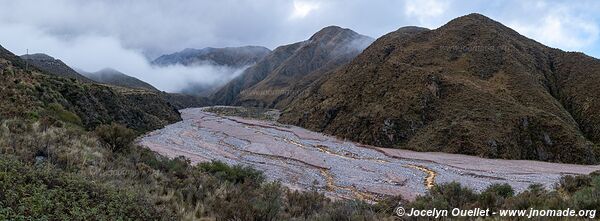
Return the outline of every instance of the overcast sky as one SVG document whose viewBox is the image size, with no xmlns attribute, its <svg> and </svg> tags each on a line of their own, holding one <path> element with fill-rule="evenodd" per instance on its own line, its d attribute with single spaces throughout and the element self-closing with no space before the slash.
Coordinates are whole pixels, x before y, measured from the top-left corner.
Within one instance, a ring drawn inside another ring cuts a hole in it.
<svg viewBox="0 0 600 221">
<path fill-rule="evenodd" d="M 70 65 L 90 72 L 106 67 L 112 67 L 155 84 L 164 81 L 162 71 L 147 67 L 147 59 L 188 48 L 218 47 L 252 45 L 262 45 L 272 49 L 280 45 L 305 40 L 324 26 L 335 25 L 350 28 L 358 32 L 375 38 L 404 26 L 413 25 L 431 28 L 437 28 L 453 18 L 474 12 L 480 13 L 499 21 L 525 35 L 547 45 L 570 51 L 581 51 L 595 57 L 600 57 L 600 1 L 495 1 L 387 0 L 202 0 L 84 0 L 0 0 L 0 45 L 18 54 L 24 54 L 27 48 L 32 52 L 42 52 L 63 60 Z M 171 90 L 177 85 L 164 86 L 158 85 L 160 89 Z M 195 70 L 188 70 L 192 76 Z"/>
</svg>

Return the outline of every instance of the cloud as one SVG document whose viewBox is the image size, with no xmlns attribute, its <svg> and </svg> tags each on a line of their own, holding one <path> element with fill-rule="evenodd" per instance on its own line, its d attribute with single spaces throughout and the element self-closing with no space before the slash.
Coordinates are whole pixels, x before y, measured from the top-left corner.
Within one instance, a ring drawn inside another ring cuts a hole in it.
<svg viewBox="0 0 600 221">
<path fill-rule="evenodd" d="M 178 67 L 159 69 L 148 66 L 148 59 L 187 48 L 219 47 L 253 45 L 261 45 L 271 48 L 308 39 L 314 33 L 326 26 L 333 25 L 350 28 L 359 33 L 376 38 L 404 26 L 415 25 L 436 28 L 456 17 L 474 12 L 478 12 L 504 23 L 529 37 L 548 45 L 567 50 L 578 50 L 596 56 L 600 56 L 599 34 L 600 2 L 583 0 L 576 3 L 547 0 L 526 1 L 510 0 L 506 1 L 436 0 L 376 0 L 372 1 L 352 0 L 223 0 L 216 1 L 202 0 L 180 0 L 175 3 L 169 0 L 136 1 L 129 0 L 0 0 L 0 44 L 17 54 L 23 54 L 28 47 L 31 52 L 42 52 L 61 59 L 72 66 L 91 71 L 111 67 L 144 80 L 163 90 L 176 91 L 184 81 L 215 81 L 224 71 L 228 73 L 235 70 L 223 70 L 212 67 L 193 69 Z"/>
<path fill-rule="evenodd" d="M 10 25 L 4 24 L 0 36 L 1 42 L 6 42 L 3 46 L 11 48 L 14 53 L 21 55 L 28 49 L 30 53 L 45 53 L 63 61 L 67 64 L 75 68 L 91 72 L 110 67 L 145 81 L 164 91 L 177 92 L 188 86 L 192 82 L 207 85 L 217 85 L 229 80 L 241 73 L 241 69 L 235 69 L 226 67 L 206 65 L 190 67 L 179 65 L 160 67 L 151 66 L 147 58 L 138 51 L 125 48 L 116 37 L 104 36 L 84 35 L 65 39 L 59 38 L 45 33 L 36 28 L 22 25 Z"/>
<path fill-rule="evenodd" d="M 578 18 L 577 15 L 567 12 L 561 11 L 556 12 L 551 12 L 551 13 L 541 17 L 536 21 L 528 23 L 520 21 L 516 21 L 509 24 L 509 25 L 522 34 L 523 34 L 539 41 L 544 44 L 566 50 L 582 50 L 596 43 L 597 43 L 600 32 L 598 25 L 585 19 Z"/>
<path fill-rule="evenodd" d="M 419 22 L 422 25 L 428 26 L 431 25 L 428 20 L 432 18 L 438 17 L 446 12 L 450 3 L 448 1 L 430 0 L 407 0 L 405 4 L 405 14 L 410 17 L 415 17 Z"/>
<path fill-rule="evenodd" d="M 294 19 L 298 19 L 306 17 L 308 14 L 315 10 L 317 10 L 321 7 L 319 2 L 300 0 L 293 0 L 293 5 L 294 9 L 290 17 L 290 18 Z"/>
</svg>

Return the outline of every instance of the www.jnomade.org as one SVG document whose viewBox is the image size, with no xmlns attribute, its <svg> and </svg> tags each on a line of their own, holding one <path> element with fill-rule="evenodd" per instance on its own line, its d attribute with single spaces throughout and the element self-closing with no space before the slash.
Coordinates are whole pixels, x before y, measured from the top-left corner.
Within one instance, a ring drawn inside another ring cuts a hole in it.
<svg viewBox="0 0 600 221">
<path fill-rule="evenodd" d="M 485 209 L 478 208 L 472 209 L 465 209 L 455 208 L 450 210 L 444 209 L 426 209 L 420 210 L 412 208 L 407 211 L 402 207 L 397 207 L 395 211 L 398 216 L 439 218 L 444 217 L 486 217 L 490 216 L 513 217 L 525 217 L 529 218 L 538 217 L 584 217 L 592 219 L 596 218 L 596 210 L 576 210 L 568 208 L 563 210 L 537 209 L 532 208 L 524 210 L 513 209 L 513 210 L 508 209 L 504 210 L 492 211 L 489 208 Z"/>
</svg>

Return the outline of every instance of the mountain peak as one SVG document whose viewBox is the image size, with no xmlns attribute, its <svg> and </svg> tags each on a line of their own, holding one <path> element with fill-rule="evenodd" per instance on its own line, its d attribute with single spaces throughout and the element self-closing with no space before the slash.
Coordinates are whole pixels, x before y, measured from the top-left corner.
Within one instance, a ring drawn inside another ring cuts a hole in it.
<svg viewBox="0 0 600 221">
<path fill-rule="evenodd" d="M 487 21 L 492 20 L 492 21 L 494 20 L 482 14 L 478 13 L 470 13 L 470 14 L 459 17 L 456 19 L 466 18 L 476 20 Z"/>
<path fill-rule="evenodd" d="M 485 27 L 489 28 L 492 27 L 498 29 L 509 29 L 506 26 L 492 19 L 481 14 L 475 13 L 470 13 L 472 14 L 465 15 L 454 19 L 449 22 L 443 26 L 441 27 L 444 28 L 452 27 L 456 28 L 460 28 L 468 26 L 474 26 Z"/>
<path fill-rule="evenodd" d="M 122 74 L 121 72 L 115 69 L 108 67 L 106 68 L 104 68 L 94 73 L 103 74 Z"/>
<path fill-rule="evenodd" d="M 344 28 L 342 28 L 338 26 L 328 26 L 324 28 L 315 33 L 315 34 L 311 36 L 309 40 L 314 40 L 327 39 L 332 38 L 342 33 L 346 33 L 352 35 L 359 35 L 359 34 L 350 29 Z"/>
<path fill-rule="evenodd" d="M 416 32 L 427 31 L 430 29 L 426 28 L 417 26 L 404 26 L 406 27 L 402 27 L 396 30 L 396 32 L 411 33 Z"/>
<path fill-rule="evenodd" d="M 34 54 L 30 54 L 19 56 L 22 58 L 28 60 L 48 60 L 52 61 L 56 59 L 55 58 L 50 56 L 46 54 L 40 53 L 36 53 Z"/>
</svg>

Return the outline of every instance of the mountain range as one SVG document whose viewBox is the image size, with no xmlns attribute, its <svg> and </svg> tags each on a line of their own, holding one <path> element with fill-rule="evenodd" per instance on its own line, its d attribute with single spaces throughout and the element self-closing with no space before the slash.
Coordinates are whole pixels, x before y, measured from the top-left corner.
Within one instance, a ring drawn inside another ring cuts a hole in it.
<svg viewBox="0 0 600 221">
<path fill-rule="evenodd" d="M 134 91 L 141 88 L 167 102 L 171 107 L 182 108 L 215 104 L 278 108 L 282 110 L 281 123 L 293 124 L 366 144 L 393 148 L 466 154 L 492 158 L 537 160 L 557 162 L 593 164 L 600 160 L 600 103 L 600 91 L 596 86 L 600 81 L 600 61 L 581 53 L 567 52 L 548 47 L 524 36 L 498 22 L 479 14 L 471 14 L 457 18 L 434 30 L 417 27 L 404 27 L 374 40 L 348 29 L 332 26 L 324 28 L 305 41 L 281 46 L 272 51 L 259 47 L 187 50 L 154 60 L 155 65 L 192 65 L 201 64 L 241 66 L 251 65 L 238 76 L 214 93 L 210 99 L 187 95 L 156 92 L 155 88 L 140 81 L 134 84 L 120 85 Z M 35 66 L 38 72 L 75 79 L 98 88 L 93 82 L 102 82 L 111 85 L 118 85 L 129 80 L 108 81 L 102 78 L 79 75 L 59 60 L 40 54 L 22 57 L 28 62 L 8 56 L 11 63 Z M 63 102 L 66 108 L 83 115 L 74 105 Z M 118 95 L 118 89 L 105 87 Z M 61 89 L 60 93 L 71 93 Z"/>
<path fill-rule="evenodd" d="M 218 74 L 222 81 L 210 83 L 202 82 L 191 82 L 179 91 L 184 94 L 198 96 L 208 96 L 224 85 L 230 79 L 247 67 L 253 65 L 270 53 L 271 51 L 267 48 L 259 46 L 244 46 L 242 47 L 236 47 L 216 48 L 208 47 L 201 49 L 194 49 L 188 48 L 176 53 L 163 55 L 152 61 L 151 64 L 157 66 L 163 66 L 181 65 L 192 68 L 194 67 L 209 66 L 219 70 L 212 74 Z"/>
<path fill-rule="evenodd" d="M 374 40 L 369 37 L 361 35 L 349 29 L 345 29 L 335 26 L 329 26 L 312 35 L 308 40 L 278 47 L 255 65 L 248 68 L 240 75 L 227 84 L 213 95 L 213 100 L 216 104 L 229 105 L 244 105 L 268 107 L 273 107 L 293 96 L 302 88 L 327 71 L 332 70 L 350 61 Z"/>
<path fill-rule="evenodd" d="M 194 49 L 190 48 L 171 54 L 163 55 L 152 61 L 152 65 L 164 66 L 180 64 L 186 66 L 205 65 L 228 66 L 234 68 L 239 68 L 254 64 L 259 60 L 266 56 L 271 51 L 267 48 L 258 46 L 245 46 L 241 47 L 236 47 L 216 48 L 208 47 L 201 49 Z"/>
</svg>

